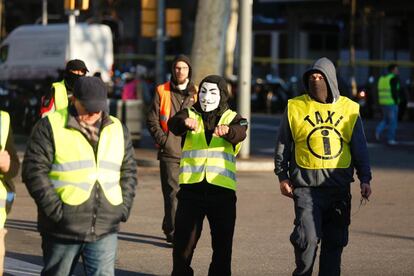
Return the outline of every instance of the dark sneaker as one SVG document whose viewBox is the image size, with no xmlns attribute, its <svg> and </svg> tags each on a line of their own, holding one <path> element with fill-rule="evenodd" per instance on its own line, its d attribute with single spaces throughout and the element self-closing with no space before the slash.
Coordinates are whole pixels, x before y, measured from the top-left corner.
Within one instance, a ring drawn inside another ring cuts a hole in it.
<svg viewBox="0 0 414 276">
<path fill-rule="evenodd" d="M 393 146 L 398 145 L 398 142 L 395 140 L 389 140 L 387 143 L 388 145 Z"/>
<path fill-rule="evenodd" d="M 166 242 L 170 244 L 174 243 L 173 242 L 173 234 L 166 234 Z"/>
</svg>

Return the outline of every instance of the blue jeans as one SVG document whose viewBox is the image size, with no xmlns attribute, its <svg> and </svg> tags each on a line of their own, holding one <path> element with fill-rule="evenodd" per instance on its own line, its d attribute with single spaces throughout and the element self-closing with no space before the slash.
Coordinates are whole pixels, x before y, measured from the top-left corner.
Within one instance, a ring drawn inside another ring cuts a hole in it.
<svg viewBox="0 0 414 276">
<path fill-rule="evenodd" d="M 394 140 L 395 140 L 396 133 L 398 121 L 398 106 L 396 105 L 390 105 L 388 106 L 381 106 L 383 115 L 383 118 L 376 128 L 376 135 L 379 137 L 386 127 L 387 129 L 387 140 L 388 142 Z"/>
<path fill-rule="evenodd" d="M 42 237 L 42 245 L 44 265 L 41 275 L 48 276 L 67 276 L 71 275 L 75 268 L 79 258 L 81 255 L 84 264 L 85 274 L 89 276 L 91 275 L 98 276 L 114 276 L 116 254 L 117 250 L 117 235 L 115 232 L 114 234 L 110 234 L 99 240 L 94 242 L 81 242 L 64 240 L 52 238 L 45 236 Z"/>
</svg>

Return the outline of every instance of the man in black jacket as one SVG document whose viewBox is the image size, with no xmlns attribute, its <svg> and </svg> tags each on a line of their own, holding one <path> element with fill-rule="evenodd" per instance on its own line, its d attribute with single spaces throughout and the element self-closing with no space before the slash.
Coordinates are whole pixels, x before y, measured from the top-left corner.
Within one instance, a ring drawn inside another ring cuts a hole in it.
<svg viewBox="0 0 414 276">
<path fill-rule="evenodd" d="M 181 154 L 181 137 L 172 135 L 169 130 L 167 124 L 169 119 L 181 110 L 191 107 L 194 104 L 196 96 L 196 87 L 191 81 L 191 66 L 189 58 L 183 55 L 179 55 L 174 59 L 171 69 L 171 80 L 157 87 L 153 103 L 147 117 L 147 123 L 148 129 L 159 148 L 158 157 L 160 161 L 160 173 L 162 190 L 164 202 L 164 217 L 162 223 L 162 229 L 166 237 L 166 241 L 171 243 L 173 239 L 174 229 L 174 221 L 177 203 L 176 194 L 178 190 L 178 185 L 179 165 Z"/>
<path fill-rule="evenodd" d="M 295 209 L 295 226 L 290 238 L 294 248 L 296 264 L 296 268 L 292 275 L 312 275 L 313 266 L 319 242 L 321 241 L 319 275 L 324 276 L 340 275 L 341 256 L 343 249 L 347 244 L 351 205 L 350 183 L 354 181 L 353 176 L 355 167 L 360 182 L 361 196 L 367 200 L 371 193 L 370 183 L 371 177 L 367 146 L 362 122 L 359 116 L 359 105 L 339 93 L 334 65 L 328 58 L 319 58 L 303 76 L 303 81 L 307 94 L 291 99 L 282 118 L 275 153 L 275 172 L 279 179 L 281 194 L 294 199 Z"/>
<path fill-rule="evenodd" d="M 30 194 L 34 199 L 38 208 L 38 229 L 42 237 L 42 245 L 44 264 L 42 275 L 71 275 L 81 254 L 87 275 L 114 275 L 114 270 L 117 247 L 117 233 L 120 223 L 127 220 L 134 199 L 137 180 L 133 146 L 127 129 L 115 118 L 108 115 L 107 92 L 104 83 L 96 77 L 82 77 L 75 83 L 72 104 L 68 109 L 59 110 L 40 120 L 34 129 L 28 143 L 23 164 L 22 177 Z"/>
</svg>

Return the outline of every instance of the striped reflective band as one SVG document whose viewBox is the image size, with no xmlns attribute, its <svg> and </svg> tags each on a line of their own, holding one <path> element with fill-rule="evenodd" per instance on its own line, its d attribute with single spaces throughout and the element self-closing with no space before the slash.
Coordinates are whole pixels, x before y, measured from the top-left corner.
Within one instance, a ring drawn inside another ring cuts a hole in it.
<svg viewBox="0 0 414 276">
<path fill-rule="evenodd" d="M 166 115 L 160 115 L 160 120 L 165 121 L 169 120 L 168 119 Z"/>
<path fill-rule="evenodd" d="M 203 166 L 183 166 L 185 167 L 180 167 L 180 173 L 201 173 L 203 172 L 205 167 Z"/>
<path fill-rule="evenodd" d="M 202 166 L 185 166 L 180 168 L 180 173 L 202 173 L 206 168 L 206 171 L 216 173 L 232 179 L 235 181 L 236 181 L 236 177 L 235 173 L 227 169 L 216 166 L 206 166 L 208 167 Z"/>
<path fill-rule="evenodd" d="M 64 181 L 56 180 L 51 180 L 52 183 L 55 189 L 60 188 L 66 186 L 75 186 L 85 191 L 89 191 L 90 187 L 94 185 L 92 185 L 90 184 L 85 182 L 81 183 L 77 183 Z"/>
<path fill-rule="evenodd" d="M 186 151 L 182 153 L 182 158 L 220 158 L 234 163 L 235 162 L 235 158 L 233 154 L 231 154 L 224 152 L 219 151 L 199 150 L 189 150 L 191 151 Z"/>
<path fill-rule="evenodd" d="M 4 199 L 5 200 L 0 200 L 0 208 L 5 208 L 6 206 L 6 200 Z"/>
<path fill-rule="evenodd" d="M 88 168 L 92 168 L 96 166 L 95 165 L 94 161 L 90 160 L 79 160 L 81 161 L 76 161 L 68 162 L 61 164 L 53 164 L 52 167 L 52 171 L 70 171 Z"/>
<path fill-rule="evenodd" d="M 102 168 L 115 171 L 118 172 L 120 171 L 120 166 L 121 168 L 120 164 L 108 161 L 100 161 L 99 163 L 99 167 Z"/>
<path fill-rule="evenodd" d="M 209 172 L 213 172 L 227 177 L 233 179 L 235 181 L 236 181 L 236 177 L 235 173 L 231 171 L 224 168 L 219 167 L 215 166 L 208 166 L 207 169 Z"/>
<path fill-rule="evenodd" d="M 109 190 L 113 188 L 114 188 L 119 185 L 119 181 L 112 181 L 114 182 L 110 182 L 100 183 L 100 184 L 104 189 L 105 190 Z"/>
</svg>

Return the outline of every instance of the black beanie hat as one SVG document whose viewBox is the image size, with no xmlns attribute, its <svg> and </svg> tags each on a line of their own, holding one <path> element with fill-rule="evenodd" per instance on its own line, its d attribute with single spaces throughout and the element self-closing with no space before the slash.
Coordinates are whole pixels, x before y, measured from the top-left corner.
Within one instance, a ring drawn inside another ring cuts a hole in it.
<svg viewBox="0 0 414 276">
<path fill-rule="evenodd" d="M 85 64 L 82 60 L 77 59 L 73 59 L 73 60 L 68 61 L 66 65 L 66 72 L 68 72 L 72 70 L 86 70 L 84 71 L 89 72 Z"/>
</svg>

